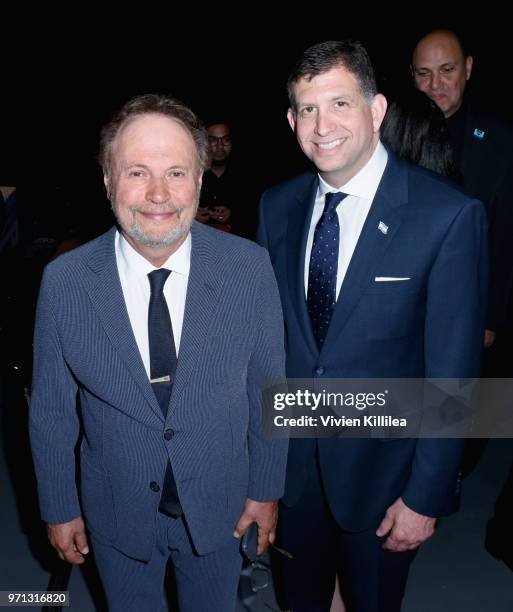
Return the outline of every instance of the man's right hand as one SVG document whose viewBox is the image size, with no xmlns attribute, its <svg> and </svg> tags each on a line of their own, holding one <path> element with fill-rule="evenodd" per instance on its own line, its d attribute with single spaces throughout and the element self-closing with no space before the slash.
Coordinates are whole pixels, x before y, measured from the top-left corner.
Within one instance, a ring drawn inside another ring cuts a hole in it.
<svg viewBox="0 0 513 612">
<path fill-rule="evenodd" d="M 60 524 L 47 524 L 47 533 L 51 544 L 56 550 L 61 559 L 73 564 L 82 564 L 85 560 L 84 555 L 88 554 L 89 550 L 84 523 L 81 517 L 78 517 L 69 522 Z"/>
</svg>

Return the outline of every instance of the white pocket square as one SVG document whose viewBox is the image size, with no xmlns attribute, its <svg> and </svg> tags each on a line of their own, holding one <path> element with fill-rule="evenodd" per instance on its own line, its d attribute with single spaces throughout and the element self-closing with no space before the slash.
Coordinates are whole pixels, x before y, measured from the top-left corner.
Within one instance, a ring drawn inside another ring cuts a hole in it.
<svg viewBox="0 0 513 612">
<path fill-rule="evenodd" d="M 375 277 L 375 282 L 391 282 L 406 281 L 411 280 L 411 277 Z"/>
</svg>

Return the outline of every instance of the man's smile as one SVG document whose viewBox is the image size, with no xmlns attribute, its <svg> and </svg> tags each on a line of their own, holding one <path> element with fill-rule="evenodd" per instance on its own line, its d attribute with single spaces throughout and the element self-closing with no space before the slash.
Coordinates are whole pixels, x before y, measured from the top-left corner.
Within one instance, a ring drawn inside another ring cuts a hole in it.
<svg viewBox="0 0 513 612">
<path fill-rule="evenodd" d="M 343 144 L 346 140 L 348 138 L 339 138 L 337 139 L 327 143 L 315 143 L 315 144 L 319 149 L 324 150 L 332 150 Z"/>
<path fill-rule="evenodd" d="M 182 210 L 177 208 L 170 210 L 163 210 L 157 211 L 136 209 L 132 209 L 132 213 L 135 219 L 136 212 L 143 216 L 143 218 L 151 221 L 160 222 L 167 221 L 175 215 L 179 215 L 177 216 L 180 217 Z"/>
<path fill-rule="evenodd" d="M 163 221 L 168 219 L 173 215 L 177 213 L 173 212 L 169 212 L 167 213 L 140 213 L 146 218 L 155 221 Z"/>
</svg>

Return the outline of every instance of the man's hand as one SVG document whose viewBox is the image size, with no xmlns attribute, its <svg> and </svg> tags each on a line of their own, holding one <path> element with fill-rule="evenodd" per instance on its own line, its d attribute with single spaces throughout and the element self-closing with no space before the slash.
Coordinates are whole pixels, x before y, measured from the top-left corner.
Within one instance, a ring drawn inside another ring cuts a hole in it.
<svg viewBox="0 0 513 612">
<path fill-rule="evenodd" d="M 266 502 L 258 502 L 247 498 L 245 504 L 244 510 L 235 528 L 234 537 L 239 538 L 243 535 L 251 523 L 256 522 L 258 526 L 258 546 L 257 553 L 260 557 L 265 552 L 269 543 L 274 543 L 275 537 L 275 533 L 278 515 L 278 501 Z"/>
<path fill-rule="evenodd" d="M 389 534 L 383 545 L 384 549 L 395 552 L 399 552 L 416 549 L 423 542 L 433 535 L 436 521 L 436 518 L 425 516 L 417 513 L 406 506 L 400 497 L 396 502 L 389 507 L 376 533 L 380 537 Z"/>
<path fill-rule="evenodd" d="M 61 559 L 73 564 L 81 564 L 85 561 L 84 556 L 89 553 L 89 549 L 85 529 L 84 523 L 81 517 L 78 517 L 69 522 L 60 524 L 47 524 L 47 533 L 51 544 L 56 550 Z"/>
<path fill-rule="evenodd" d="M 231 214 L 231 209 L 226 206 L 222 205 L 216 205 L 211 213 L 211 219 L 220 223 L 226 223 L 229 221 Z"/>
<path fill-rule="evenodd" d="M 487 329 L 486 331 L 485 329 L 484 347 L 487 349 L 491 347 L 494 343 L 496 338 L 496 332 Z"/>
</svg>

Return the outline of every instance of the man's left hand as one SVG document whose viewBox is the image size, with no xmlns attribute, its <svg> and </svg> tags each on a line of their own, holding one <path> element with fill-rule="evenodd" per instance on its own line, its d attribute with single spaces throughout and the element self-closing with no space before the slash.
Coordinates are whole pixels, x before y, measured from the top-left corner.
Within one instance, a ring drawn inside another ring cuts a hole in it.
<svg viewBox="0 0 513 612">
<path fill-rule="evenodd" d="M 412 510 L 406 506 L 400 497 L 396 502 L 389 507 L 376 533 L 380 537 L 389 534 L 383 545 L 384 549 L 395 552 L 399 552 L 416 549 L 423 542 L 433 535 L 436 521 L 436 518 L 425 516 L 418 513 Z"/>
<path fill-rule="evenodd" d="M 266 502 L 258 502 L 247 498 L 245 504 L 244 510 L 235 528 L 234 537 L 239 538 L 243 535 L 252 522 L 256 522 L 258 526 L 258 546 L 257 553 L 259 556 L 265 553 L 269 543 L 274 543 L 278 513 L 278 501 Z"/>
</svg>

